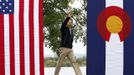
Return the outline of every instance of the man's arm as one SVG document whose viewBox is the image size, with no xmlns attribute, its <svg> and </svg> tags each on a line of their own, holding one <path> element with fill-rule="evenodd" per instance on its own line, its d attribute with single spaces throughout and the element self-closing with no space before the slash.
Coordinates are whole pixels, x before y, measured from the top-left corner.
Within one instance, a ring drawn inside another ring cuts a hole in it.
<svg viewBox="0 0 134 75">
<path fill-rule="evenodd" d="M 70 11 L 67 15 L 67 17 L 62 24 L 61 29 L 67 28 L 66 27 L 67 23 L 71 17 L 71 13 Z"/>
<path fill-rule="evenodd" d="M 69 22 L 70 17 L 67 17 L 62 24 L 61 29 L 67 28 L 66 27 L 68 20 Z"/>
</svg>

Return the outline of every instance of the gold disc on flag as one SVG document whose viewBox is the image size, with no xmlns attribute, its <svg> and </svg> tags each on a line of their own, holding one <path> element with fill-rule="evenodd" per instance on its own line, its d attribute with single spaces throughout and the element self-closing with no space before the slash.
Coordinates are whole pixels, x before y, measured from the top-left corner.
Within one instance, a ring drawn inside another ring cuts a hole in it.
<svg viewBox="0 0 134 75">
<path fill-rule="evenodd" d="M 107 28 L 109 32 L 114 33 L 118 33 L 122 30 L 123 26 L 123 23 L 121 19 L 117 16 L 111 16 L 107 19 L 106 24 L 106 28 Z"/>
</svg>

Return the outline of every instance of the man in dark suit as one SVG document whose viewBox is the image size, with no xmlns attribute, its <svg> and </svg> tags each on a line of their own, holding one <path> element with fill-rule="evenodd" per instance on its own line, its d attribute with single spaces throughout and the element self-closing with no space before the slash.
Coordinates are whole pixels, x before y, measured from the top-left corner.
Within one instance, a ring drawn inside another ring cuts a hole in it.
<svg viewBox="0 0 134 75">
<path fill-rule="evenodd" d="M 61 30 L 61 41 L 60 48 L 59 52 L 60 50 L 60 55 L 59 60 L 56 67 L 55 72 L 55 74 L 53 75 L 59 75 L 60 70 L 62 65 L 65 58 L 66 56 L 68 58 L 72 65 L 76 74 L 77 75 L 82 75 L 82 74 L 78 65 L 76 62 L 76 58 L 75 57 L 72 49 L 73 45 L 72 46 L 73 42 L 73 35 L 74 37 L 73 32 L 73 27 L 72 29 L 73 25 L 73 19 L 71 19 L 71 13 L 69 12 L 67 17 L 63 23 L 60 30 Z"/>
</svg>

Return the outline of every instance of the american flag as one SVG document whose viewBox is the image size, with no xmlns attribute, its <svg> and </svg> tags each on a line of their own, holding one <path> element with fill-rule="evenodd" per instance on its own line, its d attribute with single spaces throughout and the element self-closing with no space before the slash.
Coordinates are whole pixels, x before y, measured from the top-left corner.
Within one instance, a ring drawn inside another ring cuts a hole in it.
<svg viewBox="0 0 134 75">
<path fill-rule="evenodd" d="M 0 0 L 0 75 L 44 75 L 44 69 L 43 45 L 43 33 L 42 28 L 43 24 L 42 17 L 43 17 L 42 12 L 42 0 Z"/>
</svg>

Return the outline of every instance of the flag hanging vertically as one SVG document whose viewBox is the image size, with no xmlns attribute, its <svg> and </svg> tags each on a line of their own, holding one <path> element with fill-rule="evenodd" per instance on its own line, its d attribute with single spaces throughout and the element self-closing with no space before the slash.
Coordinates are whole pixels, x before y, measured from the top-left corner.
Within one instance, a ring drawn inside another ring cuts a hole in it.
<svg viewBox="0 0 134 75">
<path fill-rule="evenodd" d="M 87 75 L 134 75 L 134 70 L 133 72 L 134 64 L 134 58 L 133 60 L 134 54 L 134 45 L 133 47 L 134 39 L 134 24 L 133 26 L 134 17 L 133 12 L 134 14 L 134 8 L 132 7 L 134 2 L 133 0 L 93 0 L 89 0 L 88 5 L 88 25 L 88 41 L 87 64 Z"/>
<path fill-rule="evenodd" d="M 42 12 L 42 0 L 0 0 L 0 75 L 44 75 L 44 69 L 43 44 L 43 33 L 42 29 L 43 25 L 42 18 L 43 17 Z"/>
</svg>

